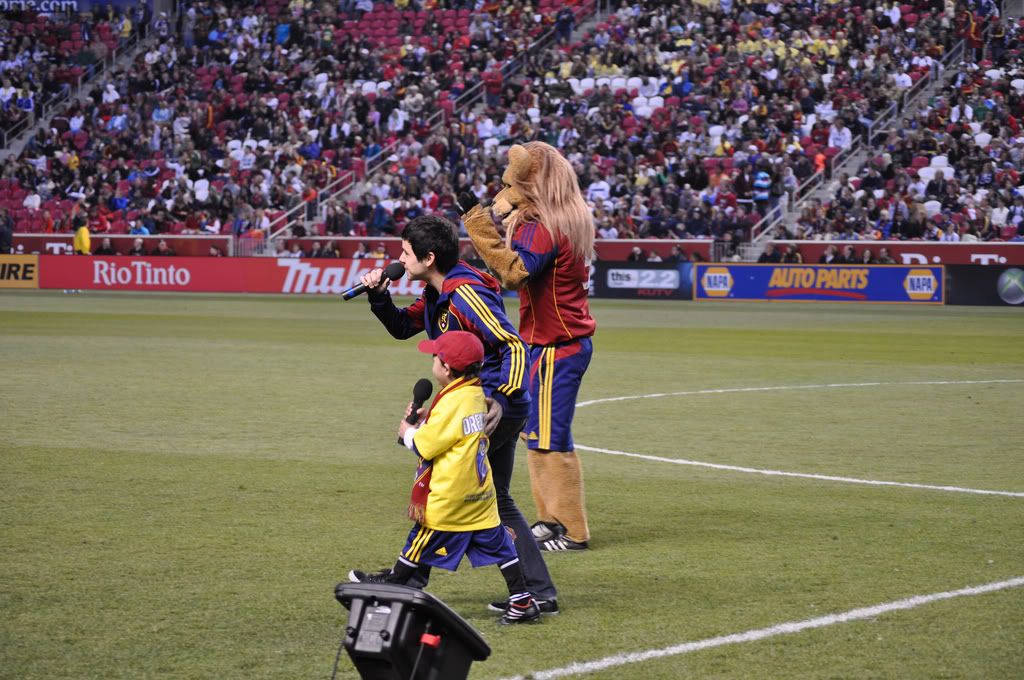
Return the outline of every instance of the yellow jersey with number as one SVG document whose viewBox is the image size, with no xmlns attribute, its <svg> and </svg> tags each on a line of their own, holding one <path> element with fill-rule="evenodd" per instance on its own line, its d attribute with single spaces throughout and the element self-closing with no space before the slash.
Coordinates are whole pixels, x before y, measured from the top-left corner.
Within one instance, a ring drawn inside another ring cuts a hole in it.
<svg viewBox="0 0 1024 680">
<path fill-rule="evenodd" d="M 493 528 L 500 524 L 492 475 L 487 456 L 489 441 L 484 431 L 484 421 L 487 410 L 484 393 L 478 378 L 458 378 L 443 388 L 433 404 L 426 421 L 413 435 L 414 452 L 432 463 L 429 492 L 423 525 L 431 529 L 443 531 L 469 531 Z"/>
</svg>

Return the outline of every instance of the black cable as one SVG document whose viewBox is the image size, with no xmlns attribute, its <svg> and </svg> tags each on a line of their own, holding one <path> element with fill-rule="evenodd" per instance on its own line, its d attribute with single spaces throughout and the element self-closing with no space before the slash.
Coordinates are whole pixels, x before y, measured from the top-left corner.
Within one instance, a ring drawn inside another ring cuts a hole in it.
<svg viewBox="0 0 1024 680">
<path fill-rule="evenodd" d="M 428 622 L 421 637 L 420 642 L 419 649 L 408 680 L 415 680 L 416 673 L 424 650 L 425 645 L 422 639 L 422 635 L 428 634 L 430 629 L 430 622 Z"/>
<path fill-rule="evenodd" d="M 330 680 L 335 680 L 339 664 L 341 654 L 344 647 L 345 638 L 347 637 L 347 624 L 346 627 L 343 631 L 343 635 L 339 646 L 334 664 L 333 669 Z"/>
</svg>

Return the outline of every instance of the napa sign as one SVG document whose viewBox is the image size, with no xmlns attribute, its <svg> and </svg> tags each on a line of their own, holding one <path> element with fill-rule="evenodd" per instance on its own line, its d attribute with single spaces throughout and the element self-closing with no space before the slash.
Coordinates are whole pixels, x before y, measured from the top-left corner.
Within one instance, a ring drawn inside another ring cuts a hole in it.
<svg viewBox="0 0 1024 680">
<path fill-rule="evenodd" d="M 739 264 L 726 263 L 722 264 L 698 264 L 694 273 L 694 300 L 780 300 L 944 304 L 944 270 L 942 266 L 863 265 L 823 265 Z"/>
</svg>

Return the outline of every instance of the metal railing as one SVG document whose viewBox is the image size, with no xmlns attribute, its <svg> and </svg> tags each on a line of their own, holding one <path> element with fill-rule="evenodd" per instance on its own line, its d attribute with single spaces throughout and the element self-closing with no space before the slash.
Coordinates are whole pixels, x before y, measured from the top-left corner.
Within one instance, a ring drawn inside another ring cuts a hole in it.
<svg viewBox="0 0 1024 680">
<path fill-rule="evenodd" d="M 523 66 L 528 58 L 552 44 L 556 39 L 556 29 L 550 29 L 539 37 L 525 50 L 502 66 L 502 78 L 507 78 L 518 72 Z M 335 201 L 357 184 L 357 179 L 353 171 L 346 171 L 319 190 L 317 199 L 318 209 L 323 209 L 331 201 Z M 292 217 L 296 211 L 303 204 L 285 213 L 291 218 L 284 222 L 275 219 L 276 228 L 272 225 L 264 245 L 260 250 L 261 253 L 274 254 L 273 242 L 290 232 L 298 224 L 305 221 L 304 216 Z M 479 82 L 461 93 L 454 101 L 451 117 L 456 117 L 479 102 L 484 96 L 484 82 Z M 367 180 L 387 164 L 388 159 L 401 143 L 396 140 L 366 160 L 363 181 Z M 444 109 L 432 113 L 426 120 L 431 135 L 446 122 Z M 578 20 L 588 18 L 595 10 L 595 2 L 591 1 L 584 4 Z M 239 241 L 251 240 L 239 238 Z M 235 250 L 243 250 L 244 246 Z"/>
<path fill-rule="evenodd" d="M 771 238 L 775 230 L 786 219 L 787 214 L 799 212 L 808 198 L 834 175 L 835 170 L 864 148 L 875 146 L 877 137 L 886 133 L 889 125 L 937 79 L 954 63 L 962 58 L 965 51 L 965 42 L 961 40 L 943 56 L 938 65 L 902 93 L 899 99 L 871 120 L 864 132 L 856 137 L 851 145 L 827 161 L 824 169 L 813 174 L 801 183 L 784 209 L 775 206 L 751 228 L 751 243 L 763 243 Z M 321 209 L 357 184 L 353 171 L 347 171 L 318 191 L 318 207 Z M 555 41 L 556 31 L 551 29 L 538 38 L 529 48 L 502 67 L 503 76 L 507 77 L 517 72 L 528 57 L 545 48 Z M 272 228 L 260 252 L 273 251 L 272 243 L 305 219 L 303 215 L 289 219 L 282 218 L 294 216 L 306 204 L 301 204 L 274 221 L 278 228 Z M 452 116 L 457 116 L 483 98 L 484 86 L 482 81 L 462 93 L 455 101 Z M 400 144 L 395 141 L 367 160 L 364 179 L 370 178 L 387 163 L 392 153 Z M 427 120 L 431 134 L 445 122 L 443 110 L 433 113 Z M 592 1 L 584 6 L 580 18 L 586 18 L 595 12 L 596 4 Z"/>
<path fill-rule="evenodd" d="M 786 218 L 787 214 L 800 212 L 812 193 L 823 186 L 826 180 L 834 176 L 835 171 L 864 147 L 870 149 L 883 142 L 878 138 L 888 135 L 890 125 L 910 107 L 936 82 L 941 80 L 955 63 L 962 60 L 966 49 L 965 41 L 960 40 L 945 54 L 931 70 L 900 95 L 899 99 L 884 110 L 871 121 L 863 134 L 854 139 L 853 144 L 828 160 L 824 170 L 817 172 L 802 183 L 785 211 L 773 210 L 752 227 L 750 244 L 762 244 L 772 238 L 776 229 Z M 985 31 L 986 43 L 990 26 Z"/>
<path fill-rule="evenodd" d="M 20 141 L 23 134 L 38 123 L 57 112 L 59 108 L 82 94 L 84 88 L 92 84 L 109 71 L 125 54 L 129 54 L 142 44 L 141 31 L 135 31 L 124 45 L 118 45 L 103 58 L 86 67 L 86 72 L 76 78 L 74 85 L 50 96 L 26 117 L 0 132 L 0 148 L 6 149 Z M 156 40 L 152 34 L 145 41 Z"/>
<path fill-rule="evenodd" d="M 751 228 L 751 241 L 759 241 L 771 237 L 776 227 L 783 222 L 788 213 L 796 211 L 800 203 L 812 192 L 822 185 L 825 180 L 825 172 L 816 172 L 801 182 L 788 200 L 785 209 L 777 206 L 770 211 Z"/>
</svg>

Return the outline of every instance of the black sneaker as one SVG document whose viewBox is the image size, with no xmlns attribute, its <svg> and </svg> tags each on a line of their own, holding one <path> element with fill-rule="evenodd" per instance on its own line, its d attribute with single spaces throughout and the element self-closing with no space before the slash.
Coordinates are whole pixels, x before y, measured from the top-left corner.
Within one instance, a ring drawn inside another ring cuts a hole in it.
<svg viewBox="0 0 1024 680">
<path fill-rule="evenodd" d="M 534 600 L 541 614 L 546 616 L 551 615 L 558 615 L 560 611 L 557 600 L 544 600 L 535 598 Z M 504 613 L 507 609 L 509 604 L 508 600 L 493 601 L 488 606 L 489 611 L 500 613 Z"/>
<path fill-rule="evenodd" d="M 535 540 L 539 542 L 555 539 L 565 534 L 565 527 L 558 523 L 554 523 L 539 521 L 531 525 L 531 531 Z"/>
<path fill-rule="evenodd" d="M 391 574 L 391 569 L 385 569 L 378 572 L 368 573 L 358 570 L 351 570 L 348 574 L 349 581 L 353 583 L 389 583 L 388 578 Z"/>
<path fill-rule="evenodd" d="M 540 620 L 541 613 L 534 599 L 531 597 L 515 602 L 509 602 L 504 614 L 496 621 L 500 625 L 505 625 L 527 623 L 534 623 Z"/>
<path fill-rule="evenodd" d="M 539 547 L 541 551 L 549 551 L 553 552 L 564 551 L 580 551 L 587 550 L 589 546 L 586 541 L 580 542 L 575 541 L 565 536 L 561 536 L 551 540 L 543 541 L 539 541 Z"/>
</svg>

